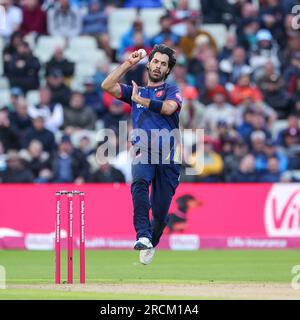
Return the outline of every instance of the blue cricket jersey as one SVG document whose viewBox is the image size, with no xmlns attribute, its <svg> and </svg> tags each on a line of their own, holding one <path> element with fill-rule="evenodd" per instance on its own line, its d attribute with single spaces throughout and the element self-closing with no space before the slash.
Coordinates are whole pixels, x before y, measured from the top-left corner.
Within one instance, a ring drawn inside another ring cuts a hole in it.
<svg viewBox="0 0 300 320">
<path fill-rule="evenodd" d="M 143 98 L 145 98 L 163 101 L 168 100 L 172 100 L 176 102 L 178 106 L 178 109 L 171 116 L 159 114 L 149 110 L 149 108 L 143 106 L 136 103 L 131 100 L 132 90 L 132 85 L 120 84 L 121 90 L 121 100 L 131 105 L 132 109 L 132 119 L 133 129 L 142 129 L 146 131 L 148 136 L 148 143 L 150 143 L 148 146 L 154 141 L 150 142 L 151 132 L 152 129 L 166 129 L 171 132 L 174 129 L 179 129 L 179 113 L 181 108 L 182 100 L 179 90 L 177 86 L 164 83 L 158 86 L 153 86 L 139 87 L 139 95 Z M 137 143 L 134 136 L 132 139 L 133 144 Z M 141 144 L 143 144 L 141 140 Z"/>
</svg>

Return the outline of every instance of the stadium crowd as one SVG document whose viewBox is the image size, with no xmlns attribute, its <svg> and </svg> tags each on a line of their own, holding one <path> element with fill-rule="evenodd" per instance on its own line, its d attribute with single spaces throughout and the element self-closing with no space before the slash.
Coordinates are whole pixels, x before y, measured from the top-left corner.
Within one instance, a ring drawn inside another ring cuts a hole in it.
<svg viewBox="0 0 300 320">
<path fill-rule="evenodd" d="M 6 11 L 6 26 L 0 30 L 3 47 L 1 55 L 3 73 L 0 77 L 7 80 L 8 88 L 0 88 L 10 92 L 10 102 L 0 106 L 0 183 L 23 182 L 43 183 L 48 182 L 131 182 L 130 161 L 125 162 L 125 152 L 120 152 L 111 164 L 100 164 L 94 159 L 98 144 L 90 133 L 102 128 L 111 128 L 118 134 L 119 121 L 124 120 L 130 122 L 130 107 L 102 92 L 100 83 L 115 64 L 122 62 L 130 52 L 143 47 L 149 53 L 155 44 L 164 43 L 175 49 L 177 54 L 177 64 L 166 82 L 175 83 L 180 87 L 183 98 L 180 120 L 182 129 L 189 129 L 186 134 L 187 144 L 194 145 L 196 128 L 204 128 L 204 169 L 197 153 L 186 154 L 181 177 L 182 181 L 207 182 L 299 182 L 300 158 L 300 20 L 292 10 L 300 0 L 265 0 L 257 1 L 237 0 L 233 1 L 199 0 L 199 10 L 190 9 L 190 1 L 130 0 L 19 0 L 0 0 Z M 96 68 L 93 75 L 84 78 L 79 89 L 72 86 L 77 62 L 65 56 L 66 46 L 58 46 L 49 60 L 44 62 L 33 52 L 31 38 L 35 44 L 43 35 L 64 37 L 66 43 L 74 37 L 89 35 L 95 39 L 98 48 L 104 52 L 103 63 Z M 112 47 L 108 25 L 111 13 L 118 8 L 167 8 L 159 20 L 160 32 L 150 37 L 145 30 L 143 19 L 137 14 L 129 30 L 125 30 L 116 49 Z M 124 76 L 124 82 L 130 84 L 133 79 L 140 85 L 145 85 L 146 73 L 144 61 Z M 203 24 L 221 24 L 226 27 L 224 45 L 219 48 L 217 36 L 203 29 Z M 33 104 L 28 101 L 28 94 L 34 90 L 38 92 L 38 103 Z M 184 169 L 187 165 L 194 168 L 196 175 L 186 175 Z M 118 141 L 111 140 L 111 144 L 117 145 Z"/>
</svg>

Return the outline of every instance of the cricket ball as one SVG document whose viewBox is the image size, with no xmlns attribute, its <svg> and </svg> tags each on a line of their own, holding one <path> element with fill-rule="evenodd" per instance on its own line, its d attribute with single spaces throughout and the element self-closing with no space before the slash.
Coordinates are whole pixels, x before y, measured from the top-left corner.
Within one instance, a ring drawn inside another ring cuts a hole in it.
<svg viewBox="0 0 300 320">
<path fill-rule="evenodd" d="M 146 51 L 143 49 L 139 49 L 138 52 L 142 60 L 147 54 Z"/>
</svg>

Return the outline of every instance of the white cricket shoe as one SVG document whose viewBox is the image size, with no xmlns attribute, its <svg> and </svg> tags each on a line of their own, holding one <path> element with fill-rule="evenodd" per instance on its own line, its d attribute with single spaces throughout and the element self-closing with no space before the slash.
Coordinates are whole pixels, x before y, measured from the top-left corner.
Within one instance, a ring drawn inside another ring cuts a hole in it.
<svg viewBox="0 0 300 320">
<path fill-rule="evenodd" d="M 155 249 L 154 248 L 150 248 L 152 249 L 140 250 L 140 252 L 139 259 L 141 264 L 147 265 L 151 263 L 153 259 L 155 253 Z"/>
<path fill-rule="evenodd" d="M 149 249 L 153 248 L 153 246 L 151 242 L 148 238 L 144 237 L 142 237 L 138 239 L 134 244 L 134 249 L 137 250 L 142 250 Z"/>
</svg>

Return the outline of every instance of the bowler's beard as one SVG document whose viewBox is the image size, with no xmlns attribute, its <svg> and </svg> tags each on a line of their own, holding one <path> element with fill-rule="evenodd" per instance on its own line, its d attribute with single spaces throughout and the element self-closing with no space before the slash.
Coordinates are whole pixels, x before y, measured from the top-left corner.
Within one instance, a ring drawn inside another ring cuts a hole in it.
<svg viewBox="0 0 300 320">
<path fill-rule="evenodd" d="M 165 74 L 161 74 L 160 77 L 153 77 L 151 74 L 150 70 L 148 68 L 148 76 L 151 82 L 156 83 L 160 82 L 165 80 Z"/>
</svg>

